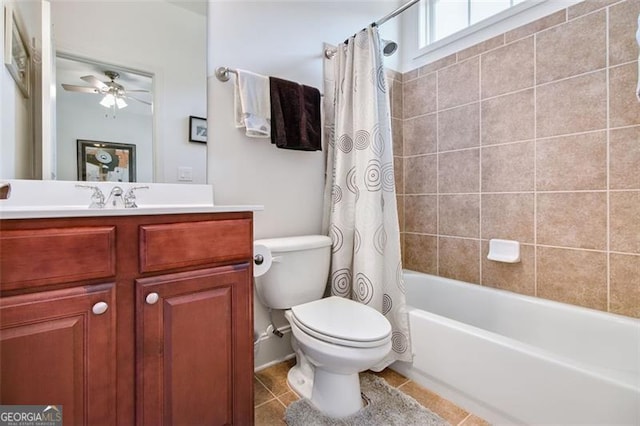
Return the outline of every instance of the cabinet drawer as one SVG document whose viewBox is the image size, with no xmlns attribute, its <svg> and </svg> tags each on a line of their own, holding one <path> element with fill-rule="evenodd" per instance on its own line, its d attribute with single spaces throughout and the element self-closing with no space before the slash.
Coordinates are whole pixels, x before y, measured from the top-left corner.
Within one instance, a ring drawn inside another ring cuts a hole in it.
<svg viewBox="0 0 640 426">
<path fill-rule="evenodd" d="M 223 262 L 247 260 L 252 256 L 252 234 L 251 221 L 247 219 L 221 220 L 155 225 L 144 225 L 140 227 L 140 272 L 148 272 Z"/>
<path fill-rule="evenodd" d="M 3 230 L 0 234 L 0 283 L 3 291 L 91 279 L 111 277 L 115 275 L 115 226 L 81 227 L 26 230 Z"/>
</svg>

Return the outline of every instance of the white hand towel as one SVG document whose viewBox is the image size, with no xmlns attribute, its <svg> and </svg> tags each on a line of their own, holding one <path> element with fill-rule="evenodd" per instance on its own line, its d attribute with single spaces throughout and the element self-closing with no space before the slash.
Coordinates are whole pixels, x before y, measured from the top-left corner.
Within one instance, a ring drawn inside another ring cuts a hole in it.
<svg viewBox="0 0 640 426">
<path fill-rule="evenodd" d="M 638 99 L 639 102 L 640 100 L 640 55 L 639 53 L 638 64 L 638 82 L 636 91 L 636 95 Z M 636 40 L 640 50 L 640 13 L 638 16 L 638 29 L 636 33 Z"/>
<path fill-rule="evenodd" d="M 235 84 L 235 103 L 234 107 L 235 111 L 235 124 L 237 128 L 246 128 L 246 135 L 250 137 L 263 138 L 270 138 L 271 132 L 271 113 L 269 83 L 269 78 L 264 76 L 247 71 L 238 69 Z"/>
</svg>

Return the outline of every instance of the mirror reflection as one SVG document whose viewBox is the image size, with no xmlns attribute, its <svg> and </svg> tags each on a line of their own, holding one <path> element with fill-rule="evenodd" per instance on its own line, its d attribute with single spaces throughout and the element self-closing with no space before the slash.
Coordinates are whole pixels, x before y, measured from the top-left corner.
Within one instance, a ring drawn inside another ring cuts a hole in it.
<svg viewBox="0 0 640 426">
<path fill-rule="evenodd" d="M 153 180 L 153 77 L 109 64 L 98 63 L 59 54 L 56 60 L 56 86 L 57 90 L 56 109 L 56 168 L 59 180 L 149 182 Z"/>
<path fill-rule="evenodd" d="M 6 0 L 14 9 L 31 45 L 34 67 L 31 96 L 25 97 L 6 74 L 2 74 L 3 126 L 2 150 L 8 155 L 0 163 L 0 178 L 79 180 L 82 164 L 91 169 L 91 163 L 81 162 L 78 140 L 135 146 L 135 169 L 137 182 L 206 183 L 206 144 L 189 141 L 189 116 L 206 117 L 206 0 L 173 1 L 117 2 L 109 0 Z M 103 86 L 124 87 L 124 97 L 107 97 L 108 91 L 90 93 L 92 89 L 104 90 Z M 124 168 L 114 175 L 115 167 L 111 162 L 102 174 L 104 179 L 118 179 Z M 64 90 L 62 83 L 77 90 Z"/>
</svg>

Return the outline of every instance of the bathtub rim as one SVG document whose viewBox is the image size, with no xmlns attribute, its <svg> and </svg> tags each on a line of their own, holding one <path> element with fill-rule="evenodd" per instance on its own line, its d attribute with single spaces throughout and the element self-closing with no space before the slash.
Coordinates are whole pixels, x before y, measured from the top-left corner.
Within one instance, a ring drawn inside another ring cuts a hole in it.
<svg viewBox="0 0 640 426">
<path fill-rule="evenodd" d="M 638 393 L 640 398 L 640 369 L 627 375 L 623 374 L 607 374 L 607 370 L 536 345 L 477 326 L 442 315 L 431 312 L 412 305 L 410 300 L 407 300 L 407 312 L 410 316 L 413 312 L 418 315 L 469 334 L 479 334 L 498 345 L 515 349 L 524 354 L 533 354 L 545 360 L 579 372 L 629 390 Z M 611 321 L 624 326 L 636 327 L 640 334 L 640 319 L 633 318 L 589 308 L 521 294 L 505 290 L 415 271 L 403 269 L 403 276 L 410 275 L 428 278 L 461 288 L 467 288 L 484 293 L 498 293 L 505 297 L 514 298 L 523 302 L 547 308 L 558 309 L 570 313 L 574 312 L 600 319 Z M 515 342 L 520 348 L 510 343 Z M 529 351 L 521 350 L 525 348 Z"/>
<path fill-rule="evenodd" d="M 585 314 L 608 319 L 618 321 L 626 325 L 640 327 L 640 318 L 635 318 L 611 312 L 607 312 L 596 309 L 543 298 L 519 293 L 494 287 L 487 286 L 480 284 L 472 283 L 407 269 L 403 269 L 403 278 L 408 275 L 411 276 L 425 276 L 430 277 L 436 280 L 441 280 L 451 285 L 462 287 L 466 287 L 471 286 L 475 290 L 485 293 L 490 293 L 497 292 L 505 296 L 511 297 L 524 302 L 539 306 L 551 306 L 564 311 L 573 312 L 580 312 Z M 410 305 L 415 308 L 408 300 L 406 305 Z"/>
<path fill-rule="evenodd" d="M 471 325 L 417 308 L 407 304 L 407 312 L 437 323 L 441 325 L 449 327 L 461 332 L 470 334 L 484 338 L 497 345 L 514 350 L 522 354 L 538 357 L 548 362 L 556 364 L 563 367 L 624 388 L 634 392 L 640 397 L 640 380 L 637 380 L 637 385 L 631 381 L 626 381 L 603 374 L 601 369 L 595 369 L 587 364 L 536 346 L 528 343 Z M 517 341 L 517 345 L 509 344 Z M 405 362 L 411 365 L 413 362 Z M 640 379 L 640 375 L 635 378 Z"/>
</svg>

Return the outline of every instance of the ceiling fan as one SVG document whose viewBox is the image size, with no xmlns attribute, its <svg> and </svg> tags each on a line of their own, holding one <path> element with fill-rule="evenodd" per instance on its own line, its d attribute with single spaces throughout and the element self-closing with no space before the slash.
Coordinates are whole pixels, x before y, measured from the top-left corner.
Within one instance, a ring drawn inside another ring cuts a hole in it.
<svg viewBox="0 0 640 426">
<path fill-rule="evenodd" d="M 127 106 L 125 99 L 131 99 L 147 105 L 153 105 L 150 102 L 131 96 L 130 93 L 151 93 L 147 90 L 139 89 L 126 89 L 120 84 L 114 81 L 120 77 L 118 72 L 107 70 L 103 72 L 111 81 L 103 81 L 92 75 L 79 77 L 84 81 L 90 84 L 93 87 L 72 85 L 63 83 L 62 86 L 66 91 L 85 93 L 103 94 L 104 96 L 100 104 L 107 108 L 116 107 L 120 109 Z"/>
</svg>

